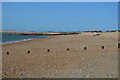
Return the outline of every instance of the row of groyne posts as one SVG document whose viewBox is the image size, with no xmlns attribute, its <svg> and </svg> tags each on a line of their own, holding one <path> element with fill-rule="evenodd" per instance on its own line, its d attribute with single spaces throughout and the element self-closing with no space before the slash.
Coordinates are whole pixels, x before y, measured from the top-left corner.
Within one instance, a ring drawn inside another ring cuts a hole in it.
<svg viewBox="0 0 120 80">
<path fill-rule="evenodd" d="M 104 49 L 106 47 L 102 46 L 101 45 L 101 49 Z M 118 43 L 118 48 L 120 48 L 120 43 Z M 85 50 L 87 50 L 87 47 L 82 48 Z M 50 49 L 47 49 L 47 52 L 50 52 Z M 11 54 L 9 53 L 11 52 L 7 52 L 7 55 Z M 67 48 L 67 52 L 68 51 L 71 49 Z M 27 53 L 32 53 L 29 51 L 27 51 Z"/>
</svg>

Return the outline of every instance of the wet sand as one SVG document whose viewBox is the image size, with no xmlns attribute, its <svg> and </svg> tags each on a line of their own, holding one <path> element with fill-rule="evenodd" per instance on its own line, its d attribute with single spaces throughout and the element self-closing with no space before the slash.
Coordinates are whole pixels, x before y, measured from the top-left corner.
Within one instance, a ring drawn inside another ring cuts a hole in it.
<svg viewBox="0 0 120 80">
<path fill-rule="evenodd" d="M 93 33 L 84 33 L 77 35 L 67 35 L 55 36 L 51 38 L 37 39 L 32 40 L 28 41 L 18 42 L 16 43 L 4 44 L 2 48 L 2 62 L 3 62 L 2 66 L 3 74 L 2 76 L 5 78 L 117 78 L 118 76 L 118 35 L 117 31 L 112 33 L 102 33 L 101 35 L 97 36 L 93 36 Z M 101 48 L 101 46 L 104 46 L 104 49 Z M 86 50 L 84 50 L 84 47 L 86 47 Z"/>
</svg>

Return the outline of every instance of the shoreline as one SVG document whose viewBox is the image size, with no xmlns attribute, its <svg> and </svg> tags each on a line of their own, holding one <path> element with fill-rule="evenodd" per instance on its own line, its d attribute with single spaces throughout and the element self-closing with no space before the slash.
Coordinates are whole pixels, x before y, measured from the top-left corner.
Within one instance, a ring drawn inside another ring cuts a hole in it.
<svg viewBox="0 0 120 80">
<path fill-rule="evenodd" d="M 36 39 L 44 39 L 42 38 L 27 38 L 29 39 L 25 39 L 13 41 L 8 42 L 0 43 L 0 45 L 8 44 L 15 43 L 28 41 Z M 47 36 L 44 38 L 51 38 L 53 37 Z"/>
<path fill-rule="evenodd" d="M 10 34 L 28 35 L 28 36 L 46 36 L 46 38 L 50 38 L 52 36 L 53 37 L 53 36 L 61 36 L 60 32 L 21 32 L 21 31 L 0 31 L 0 32 L 7 33 L 9 34 L 10 33 Z M 100 33 L 99 32 L 81 32 L 80 34 L 72 34 L 72 35 L 88 34 L 88 35 L 91 34 L 95 36 L 99 35 L 104 34 L 104 33 L 107 34 L 107 33 L 118 33 L 118 32 L 100 32 Z M 28 38 L 29 39 L 15 40 L 15 41 L 8 41 L 8 42 L 4 42 L 4 43 L 1 42 L 0 44 L 9 44 L 9 43 L 16 43 L 16 42 L 29 41 L 29 40 L 33 40 L 33 39 L 39 39 L 39 38 Z M 42 35 L 31 35 L 35 33 L 36 34 L 44 33 Z M 67 35 L 71 35 L 71 34 L 67 34 Z M 69 33 L 69 32 L 66 32 L 66 33 Z M 48 37 L 47 35 L 49 35 Z M 66 34 L 65 34 L 66 35 Z"/>
<path fill-rule="evenodd" d="M 14 43 L 26 41 L 33 40 L 33 39 L 28 38 L 30 39 L 26 39 L 14 41 L 7 42 L 1 43 L 0 44 L 4 45 L 2 44 L 7 44 Z M 37 37 L 36 39 L 38 39 Z M 34 37 L 34 39 L 35 39 L 35 38 Z"/>
</svg>

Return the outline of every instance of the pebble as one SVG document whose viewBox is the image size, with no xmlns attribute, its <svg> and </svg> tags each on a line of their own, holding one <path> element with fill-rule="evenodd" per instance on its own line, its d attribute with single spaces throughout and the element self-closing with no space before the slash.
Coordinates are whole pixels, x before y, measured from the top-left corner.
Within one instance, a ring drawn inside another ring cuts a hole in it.
<svg viewBox="0 0 120 80">
<path fill-rule="evenodd" d="M 65 61 L 68 62 L 68 60 Z"/>
<path fill-rule="evenodd" d="M 34 55 L 33 58 L 35 57 Z"/>
<path fill-rule="evenodd" d="M 113 75 L 108 76 L 111 78 Z"/>
<path fill-rule="evenodd" d="M 13 72 L 11 75 L 14 76 Z"/>
<path fill-rule="evenodd" d="M 54 67 L 53 70 L 55 70 Z"/>
<path fill-rule="evenodd" d="M 84 58 L 81 59 L 84 60 Z"/>
<path fill-rule="evenodd" d="M 90 70 L 95 70 L 93 68 Z"/>
<path fill-rule="evenodd" d="M 16 71 L 15 69 L 14 71 Z"/>
<path fill-rule="evenodd" d="M 3 74 L 6 75 L 6 73 Z"/>
<path fill-rule="evenodd" d="M 50 67 L 50 65 L 47 66 Z"/>
<path fill-rule="evenodd" d="M 16 67 L 16 69 L 19 69 L 19 67 Z"/>
<path fill-rule="evenodd" d="M 68 58 L 68 61 L 70 61 L 70 58 Z"/>
<path fill-rule="evenodd" d="M 91 76 L 92 75 L 88 75 L 84 77 L 88 77 L 87 78 Z"/>
<path fill-rule="evenodd" d="M 23 73 L 20 75 L 23 76 Z"/>
<path fill-rule="evenodd" d="M 58 72 L 58 70 L 55 71 Z"/>
<path fill-rule="evenodd" d="M 76 72 L 73 71 L 72 73 L 74 74 Z"/>
<path fill-rule="evenodd" d="M 79 71 L 82 72 L 80 71 L 84 71 L 80 69 Z"/>
<path fill-rule="evenodd" d="M 19 73 L 19 75 L 23 76 L 25 73 L 24 71 L 23 73 Z"/>
<path fill-rule="evenodd" d="M 112 78 L 113 75 L 111 74 L 112 75 L 106 74 L 108 77 Z"/>
</svg>

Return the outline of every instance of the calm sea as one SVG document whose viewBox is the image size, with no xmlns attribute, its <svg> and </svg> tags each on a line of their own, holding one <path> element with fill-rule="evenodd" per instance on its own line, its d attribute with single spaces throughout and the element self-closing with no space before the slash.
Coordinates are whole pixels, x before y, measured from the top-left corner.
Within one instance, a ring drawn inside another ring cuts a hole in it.
<svg viewBox="0 0 120 80">
<path fill-rule="evenodd" d="M 16 42 L 25 41 L 33 39 L 44 38 L 50 38 L 47 36 L 34 36 L 26 35 L 12 34 L 4 33 L 0 33 L 0 38 L 2 35 L 2 40 L 0 40 L 0 44 L 14 43 Z"/>
</svg>

